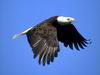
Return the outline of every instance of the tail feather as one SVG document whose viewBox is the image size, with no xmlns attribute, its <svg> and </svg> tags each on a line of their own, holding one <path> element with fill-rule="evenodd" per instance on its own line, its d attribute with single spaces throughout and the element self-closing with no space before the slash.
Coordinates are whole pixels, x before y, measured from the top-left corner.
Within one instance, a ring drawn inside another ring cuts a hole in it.
<svg viewBox="0 0 100 75">
<path fill-rule="evenodd" d="M 21 36 L 23 34 L 16 34 L 11 38 L 14 39 L 15 39 Z"/>
<path fill-rule="evenodd" d="M 25 35 L 28 31 L 32 29 L 34 27 L 30 27 L 30 28 L 22 32 L 23 33 L 16 34 L 11 38 L 14 39 L 15 39 L 21 36 L 21 35 Z"/>
</svg>

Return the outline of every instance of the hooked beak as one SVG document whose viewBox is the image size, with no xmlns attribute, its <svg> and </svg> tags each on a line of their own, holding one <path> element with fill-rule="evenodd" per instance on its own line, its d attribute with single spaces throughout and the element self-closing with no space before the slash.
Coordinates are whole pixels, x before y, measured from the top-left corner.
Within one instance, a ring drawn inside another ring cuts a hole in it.
<svg viewBox="0 0 100 75">
<path fill-rule="evenodd" d="M 76 20 L 74 18 L 70 18 L 70 21 L 73 22 Z"/>
</svg>

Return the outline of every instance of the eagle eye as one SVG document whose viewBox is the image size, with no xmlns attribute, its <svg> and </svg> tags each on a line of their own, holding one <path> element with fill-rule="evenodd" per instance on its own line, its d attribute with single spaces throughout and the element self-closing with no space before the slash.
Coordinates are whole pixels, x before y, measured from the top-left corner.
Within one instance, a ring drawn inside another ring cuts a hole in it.
<svg viewBox="0 0 100 75">
<path fill-rule="evenodd" d="M 71 20 L 69 18 L 66 20 Z"/>
</svg>

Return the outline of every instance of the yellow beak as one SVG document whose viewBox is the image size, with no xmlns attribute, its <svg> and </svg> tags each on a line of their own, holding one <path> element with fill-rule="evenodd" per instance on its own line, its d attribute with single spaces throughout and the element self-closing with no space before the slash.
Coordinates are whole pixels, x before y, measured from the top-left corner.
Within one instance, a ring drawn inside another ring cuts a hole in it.
<svg viewBox="0 0 100 75">
<path fill-rule="evenodd" d="M 76 20 L 74 18 L 70 18 L 70 21 L 73 22 Z"/>
</svg>

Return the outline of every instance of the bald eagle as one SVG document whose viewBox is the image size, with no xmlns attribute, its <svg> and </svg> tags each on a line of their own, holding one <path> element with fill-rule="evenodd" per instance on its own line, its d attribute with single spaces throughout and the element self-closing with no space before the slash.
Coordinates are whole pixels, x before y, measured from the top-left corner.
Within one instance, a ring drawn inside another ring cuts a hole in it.
<svg viewBox="0 0 100 75">
<path fill-rule="evenodd" d="M 63 43 L 65 47 L 68 47 L 69 45 L 69 48 L 73 49 L 75 46 L 76 50 L 80 50 L 80 48 L 84 49 L 84 47 L 87 47 L 88 41 L 87 39 L 86 39 L 80 34 L 72 23 L 74 20 L 75 22 L 75 19 L 71 17 L 58 16 L 54 16 L 52 17 L 51 17 L 38 24 L 35 26 L 28 29 L 21 33 L 14 35 L 13 39 L 14 39 L 22 35 L 26 34 L 27 38 L 28 41 L 32 49 L 32 51 L 34 55 L 33 57 L 36 58 L 38 56 L 39 58 L 38 63 L 41 64 L 46 65 L 44 64 L 49 64 L 54 61 L 54 57 L 57 57 L 58 56 L 58 52 L 60 51 L 59 45 L 59 41 Z"/>
</svg>

